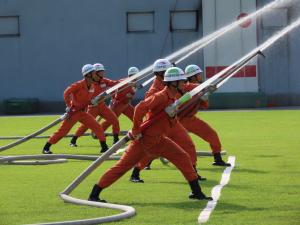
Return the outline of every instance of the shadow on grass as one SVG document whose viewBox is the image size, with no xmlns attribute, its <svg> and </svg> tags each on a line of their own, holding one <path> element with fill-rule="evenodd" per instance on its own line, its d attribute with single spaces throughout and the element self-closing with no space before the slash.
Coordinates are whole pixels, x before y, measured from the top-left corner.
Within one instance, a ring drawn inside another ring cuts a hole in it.
<svg viewBox="0 0 300 225">
<path fill-rule="evenodd" d="M 144 181 L 150 184 L 173 184 L 188 185 L 188 183 L 184 181 L 148 181 L 150 182 Z M 218 182 L 220 181 L 212 180 L 207 180 L 205 181 L 201 181 L 198 183 L 202 186 L 214 186 L 220 183 Z"/>
<path fill-rule="evenodd" d="M 204 171 L 215 172 L 220 173 L 221 172 L 222 173 L 224 171 L 225 167 L 219 167 L 205 168 L 198 168 L 197 166 L 197 168 L 199 172 Z"/>
<path fill-rule="evenodd" d="M 241 172 L 248 173 L 263 174 L 270 173 L 270 172 L 259 170 L 247 168 L 236 167 L 238 168 L 235 168 L 234 170 L 236 173 Z"/>
<path fill-rule="evenodd" d="M 131 202 L 132 206 L 143 207 L 147 207 L 164 208 L 168 208 L 187 209 L 200 209 L 205 207 L 207 203 L 207 201 L 201 200 L 189 200 L 191 201 L 175 202 L 161 202 L 149 203 L 135 202 Z"/>
<path fill-rule="evenodd" d="M 220 212 L 220 211 L 224 213 L 224 214 L 229 212 L 232 213 L 240 213 L 242 211 L 262 211 L 269 210 L 268 208 L 256 207 L 251 207 L 243 205 L 234 204 L 230 203 L 218 202 L 217 207 L 217 211 Z"/>
<path fill-rule="evenodd" d="M 273 158 L 282 157 L 282 155 L 255 155 L 255 157 L 268 158 Z"/>
<path fill-rule="evenodd" d="M 228 188 L 239 189 L 237 190 L 246 189 L 252 189 L 251 185 L 245 185 L 237 184 L 233 184 L 229 183 L 228 186 Z"/>
<path fill-rule="evenodd" d="M 99 148 L 100 151 L 100 144 L 96 145 L 92 145 L 78 144 L 78 146 L 77 147 L 73 147 L 67 146 L 69 149 L 73 149 L 77 151 L 78 149 L 78 151 L 83 149 L 86 148 Z"/>
<path fill-rule="evenodd" d="M 270 172 L 259 170 L 254 169 L 239 167 L 241 166 L 236 166 L 233 170 L 233 172 L 243 172 L 250 173 L 265 174 Z M 213 168 L 199 168 L 198 171 L 207 171 L 217 173 L 223 173 L 223 172 L 225 168 L 226 167 L 215 167 Z"/>
<path fill-rule="evenodd" d="M 125 203 L 134 207 L 154 207 L 159 209 L 168 208 L 187 210 L 195 209 L 199 210 L 199 212 L 205 208 L 207 203 L 207 201 L 201 200 L 187 200 L 189 201 L 171 202 L 139 202 L 133 201 L 127 202 Z M 268 211 L 273 210 L 274 206 L 273 208 L 268 207 L 262 208 L 264 207 L 252 207 L 250 206 L 237 204 L 221 202 L 218 201 L 216 208 L 217 212 L 222 214 L 235 213 L 239 213 L 242 211 L 259 212 L 264 211 Z M 297 209 L 294 210 L 297 211 Z"/>
</svg>

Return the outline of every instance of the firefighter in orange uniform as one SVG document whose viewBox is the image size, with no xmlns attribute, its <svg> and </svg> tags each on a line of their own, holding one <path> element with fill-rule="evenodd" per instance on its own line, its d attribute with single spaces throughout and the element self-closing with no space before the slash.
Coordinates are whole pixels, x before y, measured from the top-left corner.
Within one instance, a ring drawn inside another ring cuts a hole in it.
<svg viewBox="0 0 300 225">
<path fill-rule="evenodd" d="M 115 182 L 128 171 L 146 155 L 157 157 L 161 156 L 169 160 L 178 168 L 190 185 L 192 192 L 188 197 L 192 199 L 207 200 L 212 200 L 212 197 L 206 197 L 202 191 L 198 182 L 198 176 L 194 169 L 188 154 L 179 146 L 165 135 L 172 127 L 178 123 L 177 118 L 172 115 L 168 116 L 167 113 L 145 130 L 140 130 L 145 116 L 150 120 L 159 113 L 164 113 L 163 110 L 169 105 L 175 101 L 175 96 L 177 93 L 177 89 L 184 84 L 184 80 L 186 79 L 182 70 L 176 67 L 172 67 L 167 70 L 164 77 L 164 81 L 166 82 L 166 87 L 138 104 L 135 109 L 133 121 L 133 126 L 131 136 L 133 140 L 119 161 L 102 176 L 97 184 L 95 184 L 89 196 L 89 201 L 104 201 L 99 196 L 101 191 L 111 185 Z"/>
<path fill-rule="evenodd" d="M 94 93 L 94 88 L 93 83 L 100 81 L 100 77 L 96 74 L 94 66 L 90 64 L 83 65 L 82 72 L 84 79 L 73 84 L 67 88 L 64 92 L 64 99 L 67 106 L 66 110 L 68 114 L 68 118 L 63 121 L 58 131 L 53 134 L 45 145 L 42 151 L 45 154 L 53 154 L 50 150 L 50 145 L 55 144 L 68 133 L 75 123 L 80 122 L 95 132 L 95 133 L 101 144 L 105 143 L 106 138 L 103 134 L 103 131 L 101 127 L 93 117 L 85 111 L 87 107 L 90 103 L 92 97 Z"/>
<path fill-rule="evenodd" d="M 196 149 L 194 144 L 191 138 L 186 130 L 180 123 L 176 123 L 176 124 L 166 135 L 177 144 L 185 151 L 187 152 L 190 157 L 193 166 L 196 172 L 196 164 L 197 160 Z M 149 97 L 162 90 L 166 87 L 163 81 L 163 77 L 164 73 L 171 65 L 169 61 L 165 59 L 159 59 L 153 63 L 153 71 L 156 77 L 152 85 L 146 94 L 145 98 Z M 150 165 L 151 161 L 155 158 L 148 156 L 140 161 L 133 170 L 131 176 L 130 181 L 135 182 L 141 183 L 145 182 L 140 178 L 140 171 L 146 167 Z M 206 180 L 206 178 L 198 175 L 199 180 Z"/>
<path fill-rule="evenodd" d="M 87 112 L 93 116 L 93 117 L 97 117 L 99 115 L 105 119 L 105 120 L 111 124 L 112 124 L 113 130 L 114 143 L 116 143 L 119 139 L 118 135 L 119 135 L 120 130 L 119 123 L 118 119 L 114 112 L 108 107 L 107 107 L 103 101 L 100 101 L 97 106 L 89 105 L 88 110 Z M 105 78 L 104 77 L 105 69 L 103 65 L 99 63 L 95 63 L 94 66 L 97 74 L 99 75 L 100 79 L 98 83 L 94 85 L 95 91 L 93 98 L 94 97 L 98 95 L 104 91 L 109 87 L 111 87 L 119 83 L 119 81 L 115 81 Z M 70 146 L 73 147 L 77 147 L 77 146 L 76 142 L 78 138 L 84 134 L 88 128 L 88 127 L 83 124 L 79 127 L 75 133 L 75 136 L 71 139 Z M 108 148 L 106 144 L 105 142 L 102 147 L 102 153 L 109 149 Z M 103 134 L 104 136 L 104 131 Z"/>
<path fill-rule="evenodd" d="M 135 95 L 136 89 L 135 85 L 129 85 L 128 87 L 114 95 L 114 96 L 110 104 L 110 108 L 115 114 L 118 118 L 121 114 L 123 114 L 127 117 L 132 121 L 133 121 L 134 108 L 131 104 L 131 101 Z M 137 67 L 130 67 L 128 71 L 128 77 L 132 76 L 140 71 L 138 69 Z M 101 125 L 104 131 L 112 124 L 108 121 L 104 121 Z M 122 81 L 121 79 L 120 82 Z"/>
<path fill-rule="evenodd" d="M 221 143 L 217 133 L 211 126 L 202 120 L 196 117 L 196 115 L 199 109 L 203 109 L 208 108 L 208 93 L 201 97 L 201 99 L 184 110 L 178 115 L 180 123 L 190 132 L 196 135 L 204 140 L 209 143 L 214 157 L 213 165 L 218 166 L 231 166 L 231 164 L 224 162 L 220 154 L 221 150 Z M 190 91 L 203 82 L 203 71 L 196 65 L 190 65 L 185 68 L 185 73 L 188 80 L 188 83 L 184 85 L 182 92 L 183 95 L 186 92 Z"/>
</svg>

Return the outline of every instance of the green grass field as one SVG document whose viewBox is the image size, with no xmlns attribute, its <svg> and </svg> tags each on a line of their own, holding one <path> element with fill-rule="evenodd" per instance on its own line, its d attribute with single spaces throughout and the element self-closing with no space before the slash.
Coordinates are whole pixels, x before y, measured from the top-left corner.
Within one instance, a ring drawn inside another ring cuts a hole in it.
<svg viewBox="0 0 300 225">
<path fill-rule="evenodd" d="M 241 224 L 256 224 L 271 225 L 278 224 L 293 225 L 300 224 L 300 110 L 270 110 L 266 111 L 237 111 L 203 112 L 198 115 L 205 120 L 218 131 L 224 148 L 231 155 L 236 156 L 236 168 L 232 171 L 230 183 L 222 189 L 222 194 L 215 209 L 207 223 L 208 225 Z M 90 165 L 91 161 L 83 161 L 69 160 L 69 163 L 39 166 L 0 165 L 0 225 L 27 224 L 89 218 L 112 215 L 120 211 L 79 206 L 64 203 L 57 195 L 86 168 Z M 120 180 L 102 193 L 102 197 L 110 202 L 133 206 L 138 213 L 135 217 L 111 224 L 125 225 L 176 224 L 180 225 L 197 224 L 197 219 L 206 202 L 188 200 L 189 187 L 180 173 L 174 166 L 165 167 L 157 159 L 152 166 L 152 170 L 142 172 L 142 178 L 146 180 L 144 184 L 136 184 L 128 182 L 130 173 L 125 174 Z M 0 117 L 0 136 L 21 135 L 29 134 L 53 121 L 58 116 L 38 116 L 36 117 Z M 68 146 L 69 139 L 64 139 L 50 149 L 55 153 L 78 154 L 99 154 L 99 143 L 89 137 L 84 137 L 78 140 L 79 147 L 75 149 Z M 201 184 L 205 193 L 209 194 L 214 185 L 219 183 L 223 169 L 211 166 L 212 158 L 208 157 L 198 158 L 198 168 L 201 175 L 209 179 Z M 103 164 L 82 183 L 71 195 L 86 199 L 94 183 L 98 181 L 100 175 L 115 162 L 109 161 Z M 35 139 L 1 153 L 0 156 L 7 155 L 40 154 L 46 139 Z M 198 138 L 192 136 L 199 150 L 209 150 L 208 145 Z M 127 130 L 132 126 L 126 119 L 122 118 L 121 126 L 122 130 Z M 0 140 L 1 146 L 11 142 Z M 57 127 L 45 133 L 50 135 Z M 107 143 L 112 144 L 110 138 Z"/>
</svg>

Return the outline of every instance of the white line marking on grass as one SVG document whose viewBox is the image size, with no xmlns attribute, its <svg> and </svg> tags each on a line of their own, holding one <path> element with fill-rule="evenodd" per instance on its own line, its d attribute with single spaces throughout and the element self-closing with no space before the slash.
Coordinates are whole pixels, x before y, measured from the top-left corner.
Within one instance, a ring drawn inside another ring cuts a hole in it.
<svg viewBox="0 0 300 225">
<path fill-rule="evenodd" d="M 198 223 L 206 223 L 217 204 L 217 202 L 221 194 L 221 189 L 226 185 L 227 185 L 230 179 L 231 172 L 235 165 L 235 156 L 229 156 L 228 161 L 228 163 L 231 163 L 231 167 L 226 167 L 223 172 L 221 180 L 219 185 L 214 186 L 211 192 L 211 193 L 213 200 L 208 202 L 206 206 L 201 212 L 198 218 Z"/>
</svg>

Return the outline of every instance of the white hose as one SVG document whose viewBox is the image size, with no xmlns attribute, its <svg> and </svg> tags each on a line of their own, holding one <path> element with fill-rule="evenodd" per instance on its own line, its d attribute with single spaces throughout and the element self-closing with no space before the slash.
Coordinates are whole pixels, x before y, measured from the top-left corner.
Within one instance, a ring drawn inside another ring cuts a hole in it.
<svg viewBox="0 0 300 225">
<path fill-rule="evenodd" d="M 122 146 L 129 140 L 127 136 L 125 136 L 105 153 L 96 160 L 65 189 L 60 195 L 63 200 L 70 203 L 104 208 L 117 209 L 124 211 L 123 213 L 116 215 L 104 217 L 82 220 L 66 221 L 60 222 L 46 223 L 42 223 L 49 225 L 76 225 L 97 224 L 106 222 L 110 222 L 130 217 L 135 215 L 135 209 L 129 206 L 118 205 L 114 204 L 107 203 L 93 202 L 74 198 L 69 195 L 83 180 L 105 160 L 107 159 Z M 60 122 L 64 119 L 66 115 L 64 115 L 52 123 L 38 131 L 15 142 L 2 147 L 0 147 L 0 152 L 8 149 L 24 142 L 44 132 Z M 199 43 L 204 40 L 201 40 L 190 45 L 176 52 L 168 57 L 167 58 L 171 60 L 177 59 L 188 52 L 194 49 L 199 47 Z M 143 70 L 139 73 L 129 78 L 122 84 L 122 82 L 116 86 L 121 86 L 128 81 L 133 80 L 137 78 L 143 74 L 148 73 L 152 70 L 152 66 Z M 265 10 L 271 8 L 272 3 L 268 5 L 268 7 L 260 10 L 248 16 L 243 19 L 238 23 L 232 23 L 236 26 L 243 21 L 258 15 Z M 8 162 L 12 162 L 18 158 L 10 157 L 4 157 L 0 158 L 0 163 Z M 58 156 L 58 155 L 44 155 L 39 157 L 54 158 Z M 224 29 L 220 29 L 215 38 L 220 36 L 223 31 L 224 34 L 225 30 Z M 298 26 L 299 22 L 288 29 L 287 33 L 288 32 Z M 31 156 L 19 156 L 19 159 L 27 159 Z M 105 92 L 108 94 L 114 90 L 112 88 Z M 265 48 L 269 47 L 273 42 L 268 44 Z M 64 155 L 65 158 L 70 157 L 65 155 Z M 285 2 L 283 1 L 274 1 L 277 2 Z M 277 35 L 276 40 L 279 38 Z"/>
<path fill-rule="evenodd" d="M 81 225 L 96 224 L 115 221 L 131 217 L 135 215 L 135 209 L 132 207 L 124 205 L 113 204 L 107 203 L 95 202 L 79 199 L 69 196 L 70 193 L 91 173 L 102 164 L 105 160 L 112 159 L 119 159 L 119 156 L 110 156 L 130 140 L 127 135 L 121 139 L 115 144 L 107 151 L 99 157 L 97 156 L 75 155 L 60 154 L 44 155 L 37 155 L 15 156 L 6 156 L 0 157 L 0 164 L 19 164 L 28 165 L 47 164 L 52 163 L 65 162 L 65 159 L 95 160 L 92 164 L 75 179 L 60 195 L 64 202 L 101 208 L 117 209 L 123 211 L 122 213 L 116 215 L 89 219 L 57 222 L 43 223 L 38 224 L 57 225 Z M 44 162 L 38 162 L 40 161 L 32 162 L 15 162 L 21 160 L 28 160 L 30 159 L 49 159 Z"/>
<path fill-rule="evenodd" d="M 4 146 L 0 147 L 0 152 L 11 148 L 16 146 L 29 140 L 38 135 L 43 133 L 59 123 L 64 120 L 67 116 L 67 114 L 66 113 L 48 125 L 33 133 L 27 136 L 26 136 L 19 140 Z"/>
<path fill-rule="evenodd" d="M 127 143 L 130 139 L 126 135 L 115 144 L 107 151 L 99 157 L 97 156 L 91 156 L 69 155 L 62 154 L 44 155 L 36 155 L 14 156 L 0 156 L 0 164 L 4 164 L 41 165 L 66 162 L 67 158 L 71 159 L 92 160 L 96 160 L 77 178 L 60 194 L 60 197 L 66 202 L 77 204 L 85 205 L 104 208 L 116 209 L 124 211 L 123 213 L 111 216 L 95 218 L 93 219 L 79 220 L 58 222 L 48 223 L 43 223 L 46 224 L 76 225 L 83 224 L 97 224 L 105 222 L 109 222 L 127 218 L 135 215 L 135 209 L 129 206 L 113 204 L 105 203 L 93 202 L 74 198 L 68 195 L 94 170 L 103 162 L 108 159 L 119 159 L 119 156 L 110 156 L 114 153 L 121 147 Z M 15 146 L 25 142 L 38 135 L 48 130 L 65 119 L 68 115 L 66 113 L 59 118 L 54 121 L 48 125 L 33 133 L 19 140 L 7 145 L 0 147 L 0 152 L 11 148 Z M 45 161 L 25 161 L 30 159 L 48 159 Z M 15 162 L 21 160 L 21 162 Z"/>
<path fill-rule="evenodd" d="M 32 225 L 91 225 L 108 222 L 111 222 L 131 217 L 135 215 L 135 210 L 133 207 L 122 205 L 107 203 L 95 202 L 79 199 L 78 199 L 64 194 L 60 196 L 60 197 L 64 199 L 65 202 L 81 205 L 103 208 L 115 209 L 124 211 L 125 212 L 115 215 L 89 219 L 79 220 L 70 221 L 54 222 L 45 223 L 33 224 L 29 224 Z"/>
</svg>

